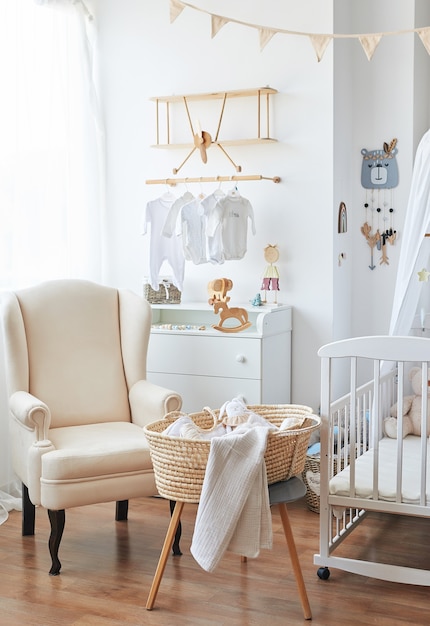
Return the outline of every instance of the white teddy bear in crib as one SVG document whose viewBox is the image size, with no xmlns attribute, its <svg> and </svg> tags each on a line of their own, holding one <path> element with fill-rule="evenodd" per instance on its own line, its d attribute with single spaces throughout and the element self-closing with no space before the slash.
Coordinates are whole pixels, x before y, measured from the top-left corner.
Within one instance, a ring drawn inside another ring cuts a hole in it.
<svg viewBox="0 0 430 626">
<path fill-rule="evenodd" d="M 409 378 L 411 382 L 412 389 L 415 395 L 404 396 L 403 401 L 403 437 L 411 434 L 419 436 L 421 433 L 421 417 L 422 387 L 421 388 L 422 378 L 421 369 L 418 367 L 412 367 L 409 373 Z M 397 438 L 397 402 L 390 409 L 390 417 L 384 420 L 384 426 L 385 434 L 391 438 Z M 430 369 L 429 371 L 428 394 L 427 437 L 430 433 Z"/>
</svg>

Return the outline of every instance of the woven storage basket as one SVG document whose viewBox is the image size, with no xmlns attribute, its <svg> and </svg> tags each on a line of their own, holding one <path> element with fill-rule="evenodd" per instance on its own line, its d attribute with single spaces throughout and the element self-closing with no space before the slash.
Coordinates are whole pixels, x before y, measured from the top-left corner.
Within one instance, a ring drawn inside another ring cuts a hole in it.
<svg viewBox="0 0 430 626">
<path fill-rule="evenodd" d="M 320 457 L 307 456 L 305 460 L 302 476 L 303 481 L 306 487 L 306 494 L 305 498 L 308 508 L 315 513 L 319 513 L 320 509 Z"/>
<path fill-rule="evenodd" d="M 167 279 L 162 279 L 159 285 L 159 289 L 156 292 L 149 283 L 144 283 L 143 288 L 143 294 L 145 299 L 152 304 L 180 304 L 181 300 L 181 292 L 172 282 Z"/>
<path fill-rule="evenodd" d="M 305 498 L 308 508 L 315 513 L 320 513 L 320 456 L 306 456 L 304 467 L 302 474 L 302 479 L 306 487 L 306 494 Z M 334 467 L 334 474 L 336 474 L 345 467 L 345 460 L 342 456 L 341 459 L 335 458 L 333 459 Z M 340 467 L 337 466 L 340 462 Z"/>
<path fill-rule="evenodd" d="M 177 412 L 171 412 L 163 419 L 143 427 L 149 444 L 157 488 L 160 495 L 171 500 L 186 502 L 199 502 L 210 448 L 210 440 L 194 439 L 165 435 L 163 431 L 179 417 L 184 414 Z M 263 416 L 278 427 L 286 417 L 304 417 L 304 422 L 300 429 L 279 431 L 268 435 L 265 457 L 268 485 L 302 473 L 311 432 L 319 426 L 320 418 L 312 414 L 312 408 L 301 405 L 249 405 L 248 409 Z M 199 428 L 212 430 L 218 422 L 219 410 L 213 411 L 206 409 L 201 412 L 188 415 Z"/>
</svg>

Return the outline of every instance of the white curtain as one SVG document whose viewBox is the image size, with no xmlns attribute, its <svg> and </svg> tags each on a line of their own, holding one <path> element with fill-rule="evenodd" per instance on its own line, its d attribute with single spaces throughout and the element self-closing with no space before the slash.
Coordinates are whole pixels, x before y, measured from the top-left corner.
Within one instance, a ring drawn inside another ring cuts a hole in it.
<svg viewBox="0 0 430 626">
<path fill-rule="evenodd" d="M 420 317 L 419 312 L 421 308 L 425 314 L 430 314 L 429 304 L 430 300 L 430 283 L 424 280 L 420 281 L 418 273 L 423 269 L 430 271 L 430 238 L 425 236 L 430 230 L 430 131 L 426 131 L 417 148 L 405 221 L 403 229 L 401 248 L 395 288 L 389 334 L 394 335 L 409 335 L 416 324 L 416 316 Z"/>
<path fill-rule="evenodd" d="M 0 75 L 2 80 L 0 130 L 0 291 L 22 287 L 53 278 L 79 277 L 101 282 L 105 279 L 104 158 L 104 136 L 94 74 L 94 22 L 84 2 L 76 0 L 0 0 Z M 0 336 L 0 524 L 7 519 L 7 511 L 20 506 L 20 487 L 11 469 L 8 440 L 8 414 L 4 372 L 6 366 Z"/>
</svg>

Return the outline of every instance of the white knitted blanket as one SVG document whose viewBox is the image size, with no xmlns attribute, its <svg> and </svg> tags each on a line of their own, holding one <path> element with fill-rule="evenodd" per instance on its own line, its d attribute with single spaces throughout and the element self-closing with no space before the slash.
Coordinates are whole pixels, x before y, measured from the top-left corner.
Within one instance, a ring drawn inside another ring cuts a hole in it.
<svg viewBox="0 0 430 626">
<path fill-rule="evenodd" d="M 191 549 L 192 554 L 201 567 L 207 571 L 213 571 L 227 549 L 244 556 L 252 558 L 258 556 L 261 548 L 271 549 L 272 545 L 272 526 L 264 455 L 269 428 L 262 426 L 250 427 L 244 424 L 231 433 L 211 440 L 211 446 L 197 514 Z"/>
</svg>

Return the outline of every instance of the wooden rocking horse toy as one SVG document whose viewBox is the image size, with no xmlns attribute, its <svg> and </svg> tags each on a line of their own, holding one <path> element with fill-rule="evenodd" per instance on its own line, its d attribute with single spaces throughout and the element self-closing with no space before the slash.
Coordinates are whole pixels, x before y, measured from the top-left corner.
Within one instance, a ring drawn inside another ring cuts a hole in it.
<svg viewBox="0 0 430 626">
<path fill-rule="evenodd" d="M 211 281 L 208 285 L 208 291 L 210 296 L 208 301 L 214 308 L 214 313 L 220 315 L 220 320 L 218 325 L 212 325 L 212 327 L 223 332 L 238 332 L 250 327 L 251 323 L 248 319 L 248 313 L 244 308 L 238 307 L 229 308 L 228 302 L 231 298 L 227 296 L 227 292 L 232 289 L 233 284 L 230 279 L 223 278 Z M 224 322 L 229 319 L 236 319 L 240 325 L 232 326 L 224 326 Z"/>
</svg>

